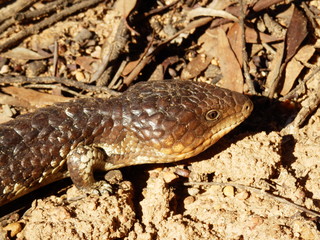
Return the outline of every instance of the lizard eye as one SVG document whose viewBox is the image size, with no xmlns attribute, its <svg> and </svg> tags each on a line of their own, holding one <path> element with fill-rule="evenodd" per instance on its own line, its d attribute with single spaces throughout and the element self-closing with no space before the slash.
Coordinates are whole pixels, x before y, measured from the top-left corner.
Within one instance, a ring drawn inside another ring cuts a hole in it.
<svg viewBox="0 0 320 240">
<path fill-rule="evenodd" d="M 209 110 L 206 114 L 206 120 L 211 120 L 209 121 L 216 120 L 220 117 L 220 113 L 216 110 Z"/>
</svg>

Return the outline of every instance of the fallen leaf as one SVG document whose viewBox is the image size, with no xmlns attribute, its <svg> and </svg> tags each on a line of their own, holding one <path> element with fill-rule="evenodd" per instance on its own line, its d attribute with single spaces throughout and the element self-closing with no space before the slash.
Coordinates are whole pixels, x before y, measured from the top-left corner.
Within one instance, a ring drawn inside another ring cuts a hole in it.
<svg viewBox="0 0 320 240">
<path fill-rule="evenodd" d="M 51 56 L 52 55 L 42 55 L 38 53 L 28 49 L 21 47 L 17 47 L 2 54 L 1 56 L 7 58 L 11 59 L 26 60 L 34 60 L 45 59 Z"/>
<path fill-rule="evenodd" d="M 246 42 L 249 43 L 267 43 L 279 41 L 284 39 L 281 37 L 274 36 L 260 32 L 258 32 L 254 29 L 249 27 L 246 27 L 245 31 L 246 35 Z"/>
<path fill-rule="evenodd" d="M 285 74 L 285 78 L 281 93 L 283 95 L 287 94 L 292 88 L 297 78 L 301 72 L 304 68 L 304 65 L 301 63 L 306 63 L 313 55 L 315 51 L 315 50 L 314 46 L 309 45 L 305 45 L 307 46 L 302 47 L 297 53 L 289 62 L 286 67 Z"/>
<path fill-rule="evenodd" d="M 282 0 L 260 0 L 253 6 L 253 10 L 256 12 L 258 12 L 267 8 L 273 5 L 274 4 L 284 1 Z"/>
<path fill-rule="evenodd" d="M 221 86 L 231 90 L 243 93 L 243 86 L 244 82 L 241 68 L 239 63 L 234 53 L 231 48 L 227 37 L 225 32 L 221 28 L 217 28 L 217 39 L 218 43 L 217 48 L 217 56 L 214 56 L 219 59 L 220 66 L 223 77 L 220 82 L 219 82 Z"/>
<path fill-rule="evenodd" d="M 191 60 L 183 70 L 181 74 L 181 78 L 184 80 L 194 78 L 198 76 L 207 68 L 215 54 L 214 51 L 216 50 L 214 49 L 217 43 L 217 40 L 215 36 L 211 34 L 211 30 L 207 30 L 206 32 L 199 37 L 198 44 L 202 47 L 198 50 L 199 54 L 196 57 Z"/>
<path fill-rule="evenodd" d="M 242 58 L 242 33 L 241 29 L 240 24 L 236 23 L 234 23 L 229 30 L 227 36 L 229 40 L 230 45 L 237 58 L 239 64 L 242 66 L 243 59 Z"/>
<path fill-rule="evenodd" d="M 204 54 L 199 54 L 189 62 L 185 68 L 183 70 L 181 74 L 181 79 L 184 80 L 190 79 L 194 78 L 198 76 L 207 68 L 210 63 L 212 59 L 212 56 L 209 56 L 203 53 Z"/>
<path fill-rule="evenodd" d="M 193 19 L 200 16 L 204 16 L 219 17 L 237 22 L 239 21 L 239 19 L 228 12 L 223 10 L 218 10 L 205 8 L 199 7 L 190 11 L 187 16 L 187 19 Z"/>
<path fill-rule="evenodd" d="M 0 104 L 3 105 L 17 106 L 18 107 L 30 108 L 31 106 L 27 101 L 20 99 L 16 97 L 11 96 L 3 94 L 0 94 Z"/>
<path fill-rule="evenodd" d="M 284 62 L 286 62 L 294 56 L 303 40 L 304 40 L 308 33 L 307 30 L 307 22 L 306 18 L 302 12 L 296 7 L 295 6 L 293 13 L 287 32 L 286 37 L 286 57 Z"/>
<path fill-rule="evenodd" d="M 67 97 L 53 95 L 39 92 L 31 89 L 27 89 L 20 87 L 8 86 L 10 87 L 6 87 L 2 88 L 2 91 L 15 97 L 26 102 L 32 106 L 37 107 L 42 107 L 48 105 L 52 105 L 53 103 L 60 102 L 66 102 L 71 100 L 71 98 L 67 98 Z"/>
<path fill-rule="evenodd" d="M 81 56 L 77 57 L 75 62 L 83 69 L 91 73 L 93 72 L 93 68 L 91 64 L 95 61 L 95 59 L 91 57 L 85 56 Z"/>
<path fill-rule="evenodd" d="M 136 4 L 136 0 L 119 0 L 115 2 L 114 9 L 118 11 L 124 18 L 127 18 L 131 12 L 134 8 Z"/>
</svg>

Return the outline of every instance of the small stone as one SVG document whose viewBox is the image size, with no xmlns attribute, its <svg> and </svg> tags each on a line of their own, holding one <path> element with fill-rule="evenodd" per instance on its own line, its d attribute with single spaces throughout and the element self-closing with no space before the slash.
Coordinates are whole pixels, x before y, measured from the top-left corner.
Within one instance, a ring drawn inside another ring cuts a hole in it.
<svg viewBox="0 0 320 240">
<path fill-rule="evenodd" d="M 26 75 L 29 77 L 33 77 L 38 76 L 42 73 L 46 71 L 47 68 L 45 62 L 43 61 L 34 61 L 32 62 L 27 64 L 26 69 Z"/>
<path fill-rule="evenodd" d="M 123 179 L 123 176 L 120 170 L 112 170 L 108 172 L 107 172 L 104 177 L 104 179 L 110 183 L 111 184 L 116 184 L 120 183 Z"/>
<path fill-rule="evenodd" d="M 85 82 L 86 78 L 85 80 L 85 75 L 81 72 L 76 72 L 75 76 L 77 80 L 77 81 L 84 82 Z"/>
<path fill-rule="evenodd" d="M 82 29 L 75 37 L 75 41 L 78 42 L 82 42 L 91 38 L 93 34 L 88 30 L 86 29 Z"/>
<path fill-rule="evenodd" d="M 184 201 L 184 205 L 188 205 L 192 204 L 195 200 L 196 199 L 192 196 L 189 196 L 185 198 Z"/>
<path fill-rule="evenodd" d="M 243 192 L 240 192 L 236 194 L 236 198 L 240 200 L 247 200 L 245 199 L 249 198 L 250 195 L 249 192 L 245 191 L 241 191 Z"/>
<path fill-rule="evenodd" d="M 197 188 L 188 188 L 188 193 L 190 196 L 194 196 L 199 193 L 200 190 Z"/>
<path fill-rule="evenodd" d="M 99 46 L 95 46 L 95 47 L 94 51 L 90 54 L 91 56 L 91 57 L 95 58 L 100 59 L 101 55 L 101 47 Z"/>
<path fill-rule="evenodd" d="M 162 176 L 165 182 L 168 183 L 172 182 L 173 180 L 177 179 L 177 175 L 172 172 L 163 172 L 163 175 Z"/>
<path fill-rule="evenodd" d="M 234 187 L 232 186 L 226 186 L 225 188 L 224 186 L 223 192 L 225 196 L 230 197 L 234 197 L 235 193 Z"/>
<path fill-rule="evenodd" d="M 10 67 L 7 65 L 3 65 L 0 70 L 0 74 L 4 74 L 9 72 L 10 71 Z"/>
<path fill-rule="evenodd" d="M 22 228 L 21 223 L 17 222 L 13 222 L 15 223 L 11 223 L 7 225 L 7 226 L 3 228 L 6 231 L 10 231 L 10 236 L 12 237 L 16 236 L 20 231 L 21 233 Z"/>
</svg>

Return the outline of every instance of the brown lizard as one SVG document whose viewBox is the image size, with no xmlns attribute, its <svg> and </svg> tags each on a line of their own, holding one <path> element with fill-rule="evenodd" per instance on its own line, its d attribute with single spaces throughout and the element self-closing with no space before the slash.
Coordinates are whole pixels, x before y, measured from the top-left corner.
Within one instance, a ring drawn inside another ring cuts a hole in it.
<svg viewBox="0 0 320 240">
<path fill-rule="evenodd" d="M 157 81 L 138 83 L 119 96 L 108 99 L 94 98 L 80 99 L 39 109 L 32 113 L 20 116 L 15 119 L 0 125 L 0 206 L 47 184 L 69 176 L 78 188 L 90 189 L 94 181 L 93 170 L 101 170 L 105 171 L 126 166 L 141 164 L 174 162 L 194 156 L 205 150 L 246 119 L 253 109 L 252 102 L 244 95 L 204 83 L 198 83 L 190 81 Z"/>
</svg>

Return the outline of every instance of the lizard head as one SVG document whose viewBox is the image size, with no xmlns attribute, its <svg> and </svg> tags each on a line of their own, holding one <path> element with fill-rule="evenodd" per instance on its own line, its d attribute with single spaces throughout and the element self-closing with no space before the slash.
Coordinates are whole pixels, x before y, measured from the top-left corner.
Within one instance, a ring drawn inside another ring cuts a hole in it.
<svg viewBox="0 0 320 240">
<path fill-rule="evenodd" d="M 194 156 L 205 150 L 246 119 L 250 114 L 253 108 L 253 105 L 249 98 L 239 93 L 217 87 L 209 84 L 189 81 L 154 81 L 156 82 L 145 84 L 136 84 L 125 97 L 130 100 L 131 122 L 130 130 L 133 135 L 137 136 L 136 146 L 139 156 L 136 164 L 150 162 L 158 162 L 160 158 L 162 162 L 171 162 L 176 161 Z M 132 102 L 133 99 L 137 100 Z"/>
</svg>

